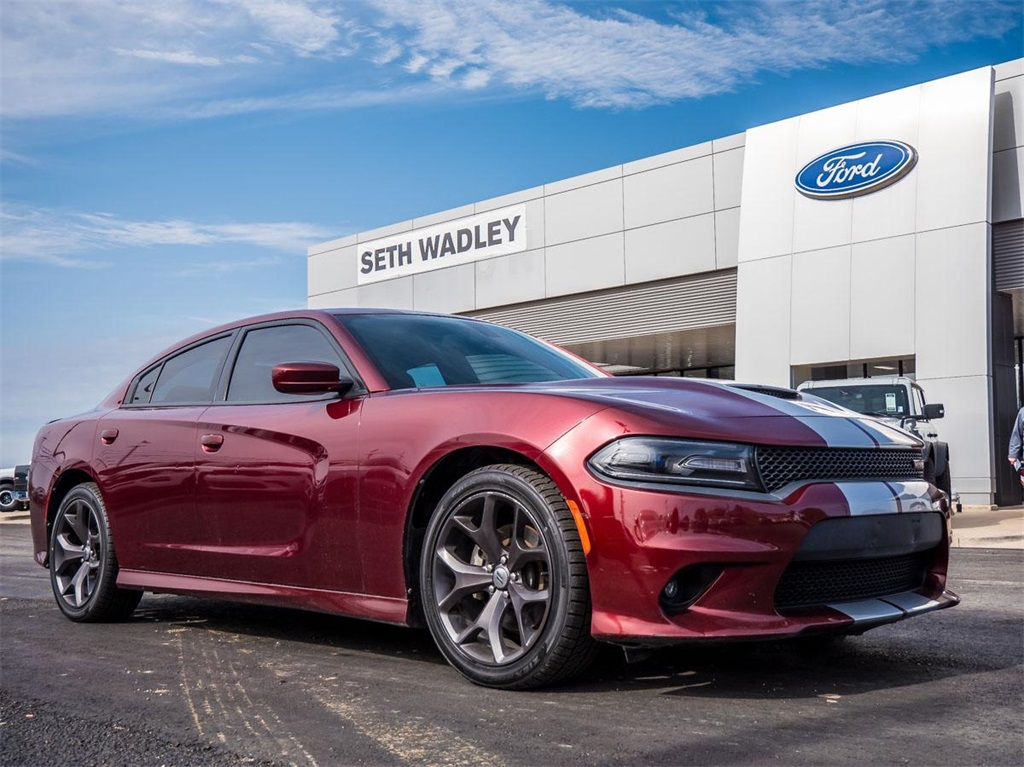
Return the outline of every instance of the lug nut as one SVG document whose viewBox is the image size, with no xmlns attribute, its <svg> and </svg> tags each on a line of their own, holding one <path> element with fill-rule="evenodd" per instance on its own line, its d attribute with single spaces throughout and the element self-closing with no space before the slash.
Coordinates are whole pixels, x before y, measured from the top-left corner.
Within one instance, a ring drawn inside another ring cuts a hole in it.
<svg viewBox="0 0 1024 767">
<path fill-rule="evenodd" d="M 492 584 L 491 586 L 488 586 L 487 590 L 489 594 L 494 594 L 495 590 L 495 588 Z"/>
</svg>

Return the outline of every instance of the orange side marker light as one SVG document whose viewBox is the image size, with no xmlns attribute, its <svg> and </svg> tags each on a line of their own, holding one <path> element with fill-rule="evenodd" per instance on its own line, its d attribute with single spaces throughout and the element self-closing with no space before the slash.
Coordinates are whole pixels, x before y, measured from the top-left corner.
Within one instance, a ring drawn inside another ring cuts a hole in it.
<svg viewBox="0 0 1024 767">
<path fill-rule="evenodd" d="M 591 549 L 591 544 L 588 532 L 581 512 L 577 504 L 572 500 L 567 500 L 567 504 L 577 527 L 583 550 L 584 555 L 588 555 Z"/>
</svg>

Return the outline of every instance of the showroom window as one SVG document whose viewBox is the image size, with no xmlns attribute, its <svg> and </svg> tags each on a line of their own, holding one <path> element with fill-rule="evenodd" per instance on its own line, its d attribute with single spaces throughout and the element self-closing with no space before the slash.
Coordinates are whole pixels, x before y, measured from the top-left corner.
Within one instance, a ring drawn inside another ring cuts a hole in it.
<svg viewBox="0 0 1024 767">
<path fill-rule="evenodd" d="M 791 385 L 795 388 L 805 381 L 835 380 L 853 378 L 871 378 L 881 376 L 905 376 L 913 379 L 916 375 L 916 358 L 912 356 L 901 358 L 885 358 L 818 365 L 810 365 L 794 366 L 791 373 L 792 381 Z"/>
</svg>

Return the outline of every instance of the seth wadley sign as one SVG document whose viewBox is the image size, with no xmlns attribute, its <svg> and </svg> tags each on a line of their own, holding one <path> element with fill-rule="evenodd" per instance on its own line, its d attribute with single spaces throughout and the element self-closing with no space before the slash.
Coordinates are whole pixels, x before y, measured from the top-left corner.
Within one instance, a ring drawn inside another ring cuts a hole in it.
<svg viewBox="0 0 1024 767">
<path fill-rule="evenodd" d="M 358 285 L 366 284 L 519 252 L 526 251 L 526 205 L 517 205 L 358 244 Z"/>
</svg>

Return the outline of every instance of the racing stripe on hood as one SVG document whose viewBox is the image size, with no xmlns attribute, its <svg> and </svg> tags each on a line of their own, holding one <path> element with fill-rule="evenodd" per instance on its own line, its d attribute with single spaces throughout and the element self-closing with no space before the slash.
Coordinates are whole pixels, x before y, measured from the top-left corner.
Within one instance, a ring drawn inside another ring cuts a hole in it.
<svg viewBox="0 0 1024 767">
<path fill-rule="evenodd" d="M 859 427 L 854 419 L 832 416 L 817 416 L 811 417 L 795 416 L 795 420 L 817 433 L 826 443 L 830 447 L 855 448 L 876 448 L 879 443 L 867 432 Z"/>
<path fill-rule="evenodd" d="M 918 443 L 911 435 L 872 418 L 863 416 L 816 397 L 801 395 L 801 399 L 786 399 L 746 389 L 733 387 L 734 392 L 782 415 L 792 417 L 819 436 L 830 447 L 855 448 L 866 448 L 898 446 L 914 446 Z"/>
<path fill-rule="evenodd" d="M 929 484 L 921 479 L 907 482 L 883 482 L 879 481 L 859 482 L 838 482 L 834 483 L 846 499 L 850 516 L 859 516 L 883 514 L 894 514 L 915 511 L 932 511 L 933 507 Z"/>
</svg>

